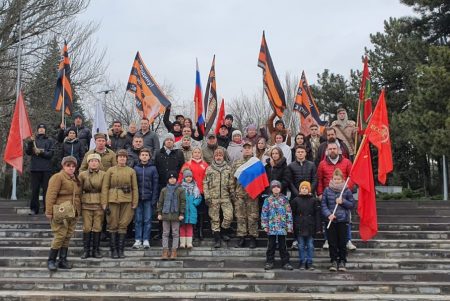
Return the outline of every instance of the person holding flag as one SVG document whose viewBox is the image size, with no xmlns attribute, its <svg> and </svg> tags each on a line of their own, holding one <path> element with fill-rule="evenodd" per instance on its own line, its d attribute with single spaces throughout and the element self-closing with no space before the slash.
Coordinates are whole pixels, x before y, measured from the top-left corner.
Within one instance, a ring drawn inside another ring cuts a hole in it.
<svg viewBox="0 0 450 301">
<path fill-rule="evenodd" d="M 84 126 L 83 121 L 83 117 L 80 113 L 76 112 L 73 114 L 74 122 L 70 127 L 66 128 L 65 124 L 63 123 L 60 124 L 60 128 L 58 132 L 57 137 L 58 142 L 63 143 L 65 138 L 68 136 L 70 130 L 73 129 L 75 130 L 77 139 L 79 140 L 83 148 L 84 153 L 89 150 L 90 142 L 92 138 L 92 134 L 90 129 Z"/>
</svg>

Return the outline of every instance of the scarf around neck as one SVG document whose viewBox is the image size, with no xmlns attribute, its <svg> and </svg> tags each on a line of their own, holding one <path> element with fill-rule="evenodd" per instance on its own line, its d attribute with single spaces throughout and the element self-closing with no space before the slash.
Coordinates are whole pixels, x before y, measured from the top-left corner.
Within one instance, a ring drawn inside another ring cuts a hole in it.
<svg viewBox="0 0 450 301">
<path fill-rule="evenodd" d="M 332 179 L 331 181 L 330 179 L 329 186 L 333 191 L 337 192 L 341 192 L 344 187 L 345 182 L 343 182 L 339 184 L 335 183 Z"/>
<path fill-rule="evenodd" d="M 195 197 L 193 198 L 198 198 L 200 196 L 200 192 L 194 180 L 189 183 L 183 180 L 182 184 L 181 185 L 184 189 L 186 191 L 187 195 L 192 195 Z"/>
</svg>

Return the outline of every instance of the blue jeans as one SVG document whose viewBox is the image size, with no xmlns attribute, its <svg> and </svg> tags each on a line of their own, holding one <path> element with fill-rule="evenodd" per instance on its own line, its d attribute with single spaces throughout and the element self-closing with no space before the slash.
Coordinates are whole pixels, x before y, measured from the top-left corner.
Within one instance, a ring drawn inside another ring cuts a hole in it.
<svg viewBox="0 0 450 301">
<path fill-rule="evenodd" d="M 135 240 L 150 240 L 151 224 L 152 210 L 152 206 L 151 201 L 142 201 L 140 200 L 136 209 L 135 214 Z"/>
<path fill-rule="evenodd" d="M 312 236 L 298 236 L 298 246 L 299 258 L 301 263 L 306 263 L 311 264 L 313 263 L 314 249 L 314 240 Z"/>
</svg>

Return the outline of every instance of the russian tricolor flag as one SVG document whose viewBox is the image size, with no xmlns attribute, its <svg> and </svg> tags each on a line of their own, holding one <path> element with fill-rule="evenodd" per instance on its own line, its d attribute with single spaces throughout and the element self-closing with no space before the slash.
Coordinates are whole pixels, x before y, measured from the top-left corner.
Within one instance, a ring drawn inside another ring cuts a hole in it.
<svg viewBox="0 0 450 301">
<path fill-rule="evenodd" d="M 200 78 L 200 74 L 198 65 L 198 61 L 196 58 L 196 82 L 194 98 L 195 110 L 195 121 L 197 125 L 199 133 L 200 132 L 203 136 L 205 132 L 205 121 L 203 115 L 203 104 L 201 86 Z"/>
<path fill-rule="evenodd" d="M 255 199 L 259 194 L 263 192 L 266 187 L 269 186 L 268 178 L 263 165 L 261 161 L 257 157 L 252 157 L 246 162 L 237 169 L 234 175 L 237 179 L 240 184 L 241 184 L 252 199 Z"/>
</svg>

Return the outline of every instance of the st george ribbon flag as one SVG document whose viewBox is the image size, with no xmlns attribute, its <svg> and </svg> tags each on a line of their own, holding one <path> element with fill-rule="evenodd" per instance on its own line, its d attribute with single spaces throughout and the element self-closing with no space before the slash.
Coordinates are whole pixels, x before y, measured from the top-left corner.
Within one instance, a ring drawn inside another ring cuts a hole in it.
<svg viewBox="0 0 450 301">
<path fill-rule="evenodd" d="M 94 149 L 95 147 L 95 140 L 94 135 L 98 133 L 104 133 L 106 136 L 108 132 L 107 122 L 106 124 L 105 115 L 102 106 L 101 102 L 97 100 L 96 104 L 95 109 L 94 121 L 92 129 L 92 137 L 90 143 L 90 149 Z"/>
<path fill-rule="evenodd" d="M 32 132 L 30 123 L 28 115 L 23 97 L 22 92 L 20 92 L 16 103 L 9 133 L 7 143 L 4 154 L 4 161 L 13 167 L 21 174 L 23 170 L 23 140 L 27 138 L 32 136 Z"/>
<path fill-rule="evenodd" d="M 62 56 L 61 60 L 59 64 L 58 71 L 57 82 L 54 97 L 52 104 L 53 109 L 57 111 L 61 111 L 64 102 L 64 111 L 66 115 L 71 115 L 73 107 L 73 96 L 70 77 L 71 71 L 70 60 L 68 54 L 68 46 L 66 41 L 62 51 Z"/>
<path fill-rule="evenodd" d="M 215 55 L 214 55 L 209 75 L 205 92 L 204 102 L 205 118 L 205 131 L 204 135 L 206 136 L 209 132 L 213 125 L 217 115 L 217 93 L 216 86 L 215 63 Z"/>
<path fill-rule="evenodd" d="M 310 127 L 312 124 L 316 124 L 322 132 L 324 126 L 327 122 L 320 120 L 320 113 L 309 86 L 306 77 L 305 72 L 303 71 L 298 85 L 297 92 L 295 99 L 293 110 L 298 112 L 300 117 L 300 132 L 307 136 L 310 134 Z"/>
<path fill-rule="evenodd" d="M 278 117 L 282 119 L 284 111 L 286 107 L 285 95 L 279 80 L 276 73 L 270 53 L 267 44 L 264 31 L 263 33 L 259 56 L 258 59 L 258 65 L 263 71 L 263 83 L 265 92 L 268 98 L 272 108 Z"/>
<path fill-rule="evenodd" d="M 366 241 L 374 237 L 378 233 L 377 213 L 374 182 L 372 164 L 369 143 L 367 137 L 364 137 L 358 153 L 353 164 L 350 174 L 351 181 L 359 185 L 358 196 L 358 214 L 360 218 L 359 232 L 362 240 Z"/>
<path fill-rule="evenodd" d="M 392 151 L 391 146 L 389 125 L 388 114 L 385 97 L 385 90 L 383 89 L 380 94 L 378 101 L 365 131 L 367 138 L 378 150 L 378 179 L 380 183 L 385 184 L 386 180 L 387 174 L 393 170 Z"/>
<path fill-rule="evenodd" d="M 252 199 L 255 199 L 258 195 L 264 191 L 267 186 L 269 186 L 268 178 L 264 167 L 262 163 L 259 159 L 255 157 L 251 157 L 248 161 L 241 165 L 236 171 L 234 175 L 237 179 L 239 183 L 243 186 L 245 190 Z"/>
<path fill-rule="evenodd" d="M 203 103 L 201 86 L 200 75 L 198 64 L 198 60 L 196 58 L 196 81 L 194 97 L 195 115 L 195 123 L 200 134 L 204 136 L 205 130 L 205 121 L 203 115 Z"/>
<path fill-rule="evenodd" d="M 139 52 L 137 52 L 129 78 L 126 90 L 135 95 L 135 104 L 140 116 L 148 118 L 151 124 L 158 115 L 164 113 L 165 109 L 172 104 L 171 103 L 154 79 L 145 65 Z"/>
</svg>

